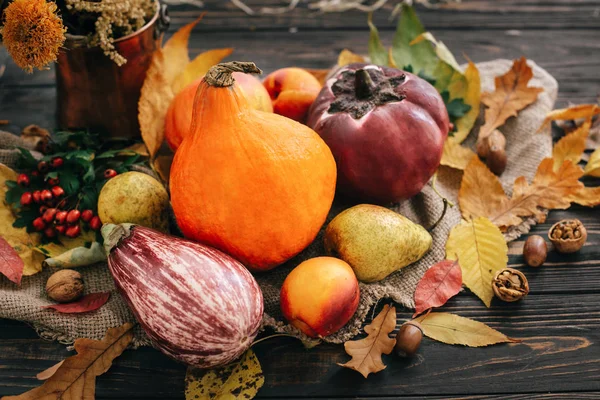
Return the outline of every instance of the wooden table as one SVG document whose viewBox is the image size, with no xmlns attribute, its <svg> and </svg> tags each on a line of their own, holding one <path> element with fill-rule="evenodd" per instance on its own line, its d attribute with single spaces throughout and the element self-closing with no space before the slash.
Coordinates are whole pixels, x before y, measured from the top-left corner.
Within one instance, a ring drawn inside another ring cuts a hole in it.
<svg viewBox="0 0 600 400">
<path fill-rule="evenodd" d="M 388 359 L 388 369 L 365 380 L 355 372 L 336 366 L 348 359 L 341 346 L 323 345 L 308 352 L 294 339 L 278 338 L 263 342 L 255 348 L 267 379 L 259 398 L 428 398 L 511 399 L 600 398 L 600 295 L 600 211 L 573 206 L 569 211 L 552 211 L 546 224 L 534 227 L 532 233 L 545 234 L 551 224 L 563 218 L 579 218 L 589 229 L 588 243 L 579 253 L 565 256 L 551 252 L 544 267 L 537 269 L 524 267 L 521 254 L 523 239 L 510 244 L 510 266 L 524 268 L 533 289 L 525 301 L 511 305 L 495 303 L 487 310 L 475 296 L 465 293 L 451 300 L 443 309 L 479 320 L 511 336 L 525 339 L 524 343 L 475 349 L 450 346 L 425 339 L 419 355 L 411 360 Z M 525 56 L 534 60 L 557 78 L 560 86 L 557 106 L 596 101 L 600 88 L 600 0 L 582 0 L 464 0 L 449 10 L 418 10 L 425 25 L 458 56 L 465 52 L 474 61 Z M 367 45 L 366 15 L 356 12 L 334 15 L 315 15 L 303 8 L 284 15 L 249 17 L 226 1 L 205 1 L 209 13 L 194 32 L 191 41 L 192 54 L 210 48 L 235 46 L 235 59 L 254 61 L 266 71 L 289 65 L 317 68 L 330 67 L 343 47 L 365 53 Z M 97 380 L 97 398 L 102 399 L 183 399 L 185 368 L 150 348 L 124 352 L 108 373 Z M 0 395 L 16 394 L 38 385 L 35 374 L 69 355 L 64 346 L 39 339 L 35 332 L 23 323 L 0 319 Z M 23 126 L 33 123 L 50 128 L 54 126 L 55 101 L 54 74 L 53 70 L 27 75 L 10 64 L 0 82 L 0 119 L 11 119 L 9 129 L 17 133 Z M 188 6 L 172 7 L 172 30 L 192 20 L 200 11 Z M 375 18 L 385 40 L 391 41 L 393 22 L 387 22 L 388 12 L 380 11 Z M 279 3 L 275 0 L 247 1 L 254 7 Z M 399 320 L 410 317 L 408 312 L 400 312 Z"/>
</svg>

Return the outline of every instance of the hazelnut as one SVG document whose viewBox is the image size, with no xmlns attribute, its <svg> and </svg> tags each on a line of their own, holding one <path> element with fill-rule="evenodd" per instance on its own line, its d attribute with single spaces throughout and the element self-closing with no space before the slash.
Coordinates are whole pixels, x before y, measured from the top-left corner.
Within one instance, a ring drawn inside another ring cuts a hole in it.
<svg viewBox="0 0 600 400">
<path fill-rule="evenodd" d="M 46 290 L 47 294 L 51 299 L 60 303 L 65 303 L 73 301 L 79 298 L 83 294 L 84 288 L 83 280 L 81 274 L 76 271 L 68 269 L 63 269 L 51 275 L 46 284 Z"/>
<path fill-rule="evenodd" d="M 570 253 L 575 252 L 581 249 L 587 240 L 587 231 L 583 224 L 577 219 L 572 220 L 562 220 L 552 226 L 549 230 L 548 237 L 553 244 L 556 250 L 561 253 Z"/>
<path fill-rule="evenodd" d="M 505 269 L 498 271 L 492 281 L 492 286 L 495 296 L 501 300 L 507 302 L 512 302 L 520 300 L 529 293 L 529 287 L 527 279 L 523 273 L 515 269 L 509 268 L 505 268 Z"/>
<path fill-rule="evenodd" d="M 506 146 L 506 138 L 499 130 L 495 129 L 489 135 L 482 138 L 478 138 L 476 146 L 476 151 L 480 158 L 487 158 L 489 154 L 490 149 L 494 148 L 504 150 Z"/>
<path fill-rule="evenodd" d="M 486 160 L 486 165 L 493 173 L 497 175 L 501 175 L 505 171 L 507 164 L 507 156 L 505 150 L 501 149 L 491 148 L 488 153 Z"/>
<path fill-rule="evenodd" d="M 528 237 L 524 245 L 523 250 L 523 254 L 526 264 L 532 267 L 538 267 L 542 265 L 545 261 L 547 256 L 547 245 L 543 237 L 537 235 L 533 235 Z"/>
<path fill-rule="evenodd" d="M 419 323 L 415 321 L 408 321 L 401 326 L 396 337 L 396 343 L 394 347 L 394 353 L 400 357 L 412 357 L 419 349 L 422 339 L 423 334 L 422 329 Z"/>
</svg>

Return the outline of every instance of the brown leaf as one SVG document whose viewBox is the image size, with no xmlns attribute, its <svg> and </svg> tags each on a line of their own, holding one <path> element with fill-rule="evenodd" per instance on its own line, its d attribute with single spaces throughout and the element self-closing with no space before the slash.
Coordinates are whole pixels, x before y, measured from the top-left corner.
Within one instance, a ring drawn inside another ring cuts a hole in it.
<svg viewBox="0 0 600 400">
<path fill-rule="evenodd" d="M 159 175 L 162 181 L 166 184 L 168 184 L 170 173 L 170 168 L 175 154 L 169 153 L 162 154 L 162 150 L 154 160 L 151 165 L 153 170 Z"/>
<path fill-rule="evenodd" d="M 452 297 L 458 293 L 461 289 L 462 283 L 462 273 L 458 260 L 444 260 L 437 263 L 427 270 L 417 285 L 414 296 L 415 302 L 415 313 L 413 317 L 420 314 L 429 309 L 442 306 Z"/>
<path fill-rule="evenodd" d="M 24 263 L 17 252 L 13 248 L 3 237 L 0 237 L 0 273 L 16 284 L 20 286 L 24 268 Z"/>
<path fill-rule="evenodd" d="M 54 399 L 95 399 L 95 391 L 96 377 L 106 372 L 112 366 L 112 361 L 122 353 L 133 339 L 133 324 L 127 323 L 120 327 L 108 329 L 106 335 L 101 341 L 89 339 L 77 339 L 74 344 L 77 355 L 67 358 L 51 377 L 45 381 L 43 385 L 17 396 L 5 396 L 2 400 L 31 400 Z"/>
<path fill-rule="evenodd" d="M 569 160 L 565 161 L 556 172 L 552 169 L 554 162 L 552 158 L 546 158 L 539 165 L 532 183 L 528 184 L 524 177 L 520 177 L 515 180 L 512 198 L 508 199 L 501 187 L 497 177 L 492 174 L 482 162 L 474 158 L 469 164 L 464 173 L 459 194 L 459 203 L 463 217 L 467 219 L 481 216 L 489 218 L 492 222 L 503 230 L 511 226 L 518 225 L 526 217 L 535 217 L 540 221 L 544 219 L 544 212 L 540 208 L 551 209 L 567 209 L 570 205 L 569 197 L 582 189 L 584 185 L 578 180 L 583 174 L 583 170 Z"/>
<path fill-rule="evenodd" d="M 594 207 L 600 205 L 600 186 L 598 187 L 592 187 L 594 188 L 584 187 L 580 188 L 577 192 L 569 196 L 569 201 L 574 202 L 580 205 L 588 207 Z"/>
<path fill-rule="evenodd" d="M 324 85 L 327 77 L 331 70 L 332 69 L 304 69 L 311 74 L 318 80 L 321 85 Z"/>
<path fill-rule="evenodd" d="M 82 313 L 94 311 L 106 304 L 110 297 L 110 292 L 103 292 L 99 293 L 93 293 L 83 296 L 79 300 L 69 303 L 59 304 L 55 304 L 47 306 L 43 306 L 44 309 L 52 309 L 61 313 L 72 314 Z"/>
<path fill-rule="evenodd" d="M 416 319 L 420 324 L 424 334 L 430 338 L 448 344 L 455 344 L 473 347 L 480 347 L 502 343 L 517 343 L 521 340 L 511 338 L 492 328 L 483 323 L 453 314 L 449 313 L 440 313 L 432 312 Z"/>
<path fill-rule="evenodd" d="M 396 341 L 388 336 L 394 330 L 396 323 L 396 308 L 386 304 L 381 311 L 370 324 L 365 326 L 364 330 L 368 335 L 365 339 L 344 342 L 345 352 L 353 358 L 346 363 L 337 365 L 359 371 L 366 379 L 369 374 L 378 372 L 386 368 L 381 358 L 382 354 L 390 354 L 393 349 Z"/>
<path fill-rule="evenodd" d="M 37 374 L 36 377 L 39 380 L 46 380 L 53 376 L 58 370 L 60 367 L 65 361 L 66 360 L 62 360 L 62 361 Z"/>
<path fill-rule="evenodd" d="M 343 66 L 354 63 L 364 63 L 365 61 L 364 57 L 354 53 L 347 49 L 343 49 L 340 53 L 338 57 L 337 65 L 339 66 Z"/>
<path fill-rule="evenodd" d="M 481 102 L 487 106 L 485 113 L 485 124 L 480 128 L 479 137 L 483 138 L 490 134 L 493 130 L 501 126 L 512 116 L 516 116 L 517 112 L 536 101 L 538 95 L 544 89 L 527 86 L 533 75 L 531 68 L 527 64 L 527 60 L 523 56 L 520 60 L 515 60 L 511 69 L 503 75 L 495 78 L 495 91 L 491 93 L 486 92 L 481 95 Z"/>
</svg>

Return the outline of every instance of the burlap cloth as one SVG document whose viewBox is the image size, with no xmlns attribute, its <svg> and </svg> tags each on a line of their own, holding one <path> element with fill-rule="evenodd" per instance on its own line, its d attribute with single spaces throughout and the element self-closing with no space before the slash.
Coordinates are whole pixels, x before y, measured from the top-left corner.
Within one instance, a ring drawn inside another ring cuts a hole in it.
<svg viewBox="0 0 600 400">
<path fill-rule="evenodd" d="M 46 280 L 53 271 L 49 268 L 34 276 L 24 278 L 20 288 L 0 275 L 0 317 L 24 321 L 32 325 L 42 337 L 70 343 L 77 338 L 85 337 L 98 339 L 103 337 L 107 329 L 135 319 L 115 289 L 111 276 L 105 264 L 79 268 L 86 282 L 86 292 L 113 291 L 110 301 L 97 311 L 78 315 L 67 315 L 40 308 L 51 303 L 45 294 L 44 288 Z M 535 134 L 547 112 L 553 108 L 558 86 L 554 78 L 534 63 L 529 63 L 533 66 L 534 77 L 530 85 L 544 88 L 536 103 L 528 107 L 506 123 L 501 129 L 507 138 L 508 167 L 501 179 L 503 186 L 509 192 L 515 178 L 522 175 L 531 179 L 540 161 L 551 153 L 551 138 L 548 132 Z M 433 233 L 433 247 L 422 260 L 391 275 L 381 282 L 360 285 L 361 299 L 357 312 L 349 323 L 338 332 L 324 339 L 328 342 L 340 343 L 356 335 L 369 310 L 379 299 L 387 297 L 406 307 L 412 307 L 414 290 L 420 278 L 429 266 L 445 257 L 444 245 L 450 229 L 461 220 L 458 205 L 448 211 L 447 215 Z M 279 309 L 279 292 L 282 282 L 291 269 L 305 259 L 324 254 L 321 233 L 310 247 L 298 256 L 274 270 L 256 277 L 263 291 L 265 300 L 265 325 L 279 331 L 300 335 L 295 329 L 284 322 Z M 428 227 L 437 219 L 442 210 L 442 201 L 427 185 L 421 194 L 392 208 L 419 224 Z M 442 166 L 438 175 L 437 188 L 445 196 L 456 203 L 462 172 Z M 493 90 L 495 76 L 505 73 L 511 66 L 511 60 L 496 60 L 479 64 L 483 91 Z M 15 151 L 0 150 L 0 162 L 13 167 L 16 160 Z M 135 340 L 135 345 L 149 345 L 148 339 L 142 331 L 138 329 Z M 348 206 L 336 201 L 329 216 L 328 221 Z M 0 148 L 11 148 L 6 136 L 0 136 Z M 473 133 L 464 143 L 473 147 L 475 140 Z M 526 224 L 519 231 L 528 231 Z M 518 233 L 507 239 L 516 237 Z"/>
</svg>

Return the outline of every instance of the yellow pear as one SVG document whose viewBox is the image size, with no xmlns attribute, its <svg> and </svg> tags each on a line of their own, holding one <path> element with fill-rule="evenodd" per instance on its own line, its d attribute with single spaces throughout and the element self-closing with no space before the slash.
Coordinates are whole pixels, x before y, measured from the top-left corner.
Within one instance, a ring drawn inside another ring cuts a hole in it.
<svg viewBox="0 0 600 400">
<path fill-rule="evenodd" d="M 361 204 L 350 208 L 337 215 L 327 226 L 324 237 L 325 248 L 328 253 L 345 261 L 351 266 L 359 280 L 363 282 L 375 282 L 383 279 L 392 273 L 417 261 L 432 247 L 432 237 L 422 226 L 414 223 L 407 218 L 395 212 L 383 207 L 365 204 Z"/>
</svg>

